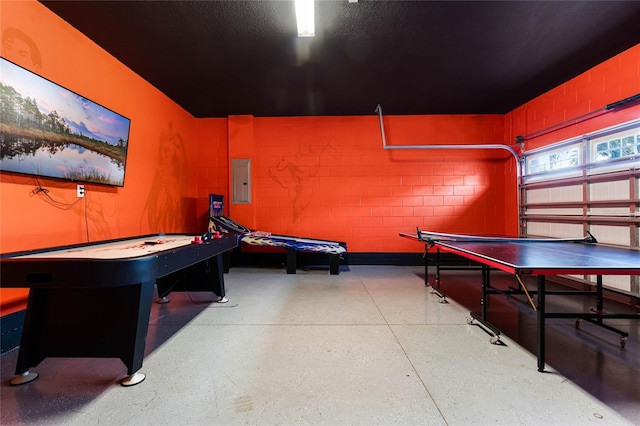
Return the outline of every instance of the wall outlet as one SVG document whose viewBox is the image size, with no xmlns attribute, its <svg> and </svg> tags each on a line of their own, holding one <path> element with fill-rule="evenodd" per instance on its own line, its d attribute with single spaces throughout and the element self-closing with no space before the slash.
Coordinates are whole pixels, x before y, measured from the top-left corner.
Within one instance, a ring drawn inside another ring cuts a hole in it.
<svg viewBox="0 0 640 426">
<path fill-rule="evenodd" d="M 85 196 L 85 189 L 84 185 L 77 185 L 77 197 L 81 198 Z"/>
</svg>

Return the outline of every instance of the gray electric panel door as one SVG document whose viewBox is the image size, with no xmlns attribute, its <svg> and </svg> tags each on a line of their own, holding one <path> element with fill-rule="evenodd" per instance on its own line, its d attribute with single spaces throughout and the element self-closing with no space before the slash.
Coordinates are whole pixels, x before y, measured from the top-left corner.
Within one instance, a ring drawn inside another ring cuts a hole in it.
<svg viewBox="0 0 640 426">
<path fill-rule="evenodd" d="M 251 159 L 232 159 L 232 202 L 236 204 L 246 204 L 251 203 Z"/>
</svg>

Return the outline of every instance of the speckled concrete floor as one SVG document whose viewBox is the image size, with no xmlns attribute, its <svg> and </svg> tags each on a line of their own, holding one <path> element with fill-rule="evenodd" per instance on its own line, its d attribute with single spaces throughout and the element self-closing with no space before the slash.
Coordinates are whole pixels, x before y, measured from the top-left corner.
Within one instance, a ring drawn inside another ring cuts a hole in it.
<svg viewBox="0 0 640 426">
<path fill-rule="evenodd" d="M 33 369 L 41 374 L 32 384 L 10 387 L 18 350 L 0 356 L 2 377 L 0 422 L 4 425 L 29 424 L 102 425 L 324 424 L 475 425 L 604 425 L 640 423 L 640 335 L 638 324 L 618 320 L 619 327 L 631 332 L 625 351 L 620 348 L 615 334 L 592 326 L 576 330 L 572 321 L 556 321 L 547 327 L 547 372 L 537 372 L 535 354 L 535 316 L 508 302 L 494 302 L 492 322 L 505 330 L 504 345 L 492 345 L 480 327 L 466 324 L 469 311 L 478 307 L 478 276 L 459 274 L 447 278 L 449 304 L 443 304 L 424 284 L 423 267 L 355 266 L 335 277 L 323 271 L 302 271 L 290 276 L 280 269 L 234 268 L 226 276 L 228 304 L 211 304 L 211 293 L 171 293 L 169 304 L 153 306 L 144 364 L 145 381 L 133 387 L 121 387 L 118 382 L 127 372 L 120 360 L 49 358 Z"/>
</svg>

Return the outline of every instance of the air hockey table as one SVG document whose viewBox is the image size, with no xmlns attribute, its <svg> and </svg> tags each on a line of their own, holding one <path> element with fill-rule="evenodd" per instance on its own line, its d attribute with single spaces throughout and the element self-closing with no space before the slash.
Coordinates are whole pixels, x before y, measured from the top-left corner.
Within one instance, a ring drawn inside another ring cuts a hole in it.
<svg viewBox="0 0 640 426">
<path fill-rule="evenodd" d="M 230 236 L 214 239 L 209 233 L 203 236 L 183 234 L 156 234 L 84 244 L 5 254 L 0 257 L 0 282 L 2 287 L 29 288 L 29 293 L 24 324 L 13 385 L 20 385 L 36 379 L 39 374 L 28 370 L 48 357 L 120 358 L 127 368 L 127 376 L 120 382 L 124 386 L 133 386 L 146 378 L 139 370 L 142 366 L 154 288 L 158 283 L 158 295 L 163 298 L 174 289 L 165 278 L 198 268 L 206 270 L 198 289 L 211 291 L 226 301 L 221 254 L 238 246 L 237 238 Z"/>
<path fill-rule="evenodd" d="M 640 314 L 609 313 L 604 310 L 603 284 L 602 275 L 640 275 L 640 250 L 600 244 L 591 236 L 575 239 L 542 239 L 489 237 L 425 232 L 418 229 L 416 234 L 400 233 L 400 236 L 425 243 L 425 254 L 431 246 L 436 248 L 436 287 L 440 285 L 440 269 L 439 254 L 441 250 L 456 254 L 479 264 L 482 271 L 481 314 L 470 313 L 469 323 L 475 320 L 492 332 L 491 343 L 499 343 L 500 331 L 487 320 L 487 309 L 490 295 L 518 296 L 523 299 L 513 298 L 531 307 L 537 313 L 537 363 L 538 371 L 545 371 L 545 321 L 550 318 L 574 318 L 584 320 L 619 334 L 622 348 L 624 348 L 628 333 L 617 329 L 604 322 L 609 319 L 640 319 Z M 596 307 L 588 312 L 547 312 L 545 298 L 549 295 L 580 296 L 596 296 Z M 596 275 L 596 282 L 592 291 L 550 290 L 546 289 L 546 277 L 553 275 L 572 275 Z M 520 285 L 520 288 L 501 289 L 491 286 L 490 273 L 493 268 L 515 275 Z M 528 289 L 519 277 L 524 275 L 536 276 L 537 285 L 536 289 Z M 425 285 L 427 285 L 428 271 L 425 271 Z M 428 268 L 428 258 L 424 269 Z M 532 295 L 537 297 L 534 302 Z"/>
</svg>

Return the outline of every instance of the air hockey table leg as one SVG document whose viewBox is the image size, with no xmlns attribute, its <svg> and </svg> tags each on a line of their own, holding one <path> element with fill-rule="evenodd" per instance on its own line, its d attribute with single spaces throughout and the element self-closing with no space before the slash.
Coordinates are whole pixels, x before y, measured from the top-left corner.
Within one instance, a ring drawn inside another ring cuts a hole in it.
<svg viewBox="0 0 640 426">
<path fill-rule="evenodd" d="M 135 373 L 124 378 L 121 382 L 121 386 L 126 387 L 134 386 L 140 383 L 145 380 L 146 376 L 145 374 L 139 372 L 135 372 Z"/>
<path fill-rule="evenodd" d="M 34 372 L 26 371 L 15 377 L 10 381 L 10 385 L 13 386 L 17 386 L 32 382 L 32 381 L 36 380 L 39 376 L 39 374 Z"/>
</svg>

